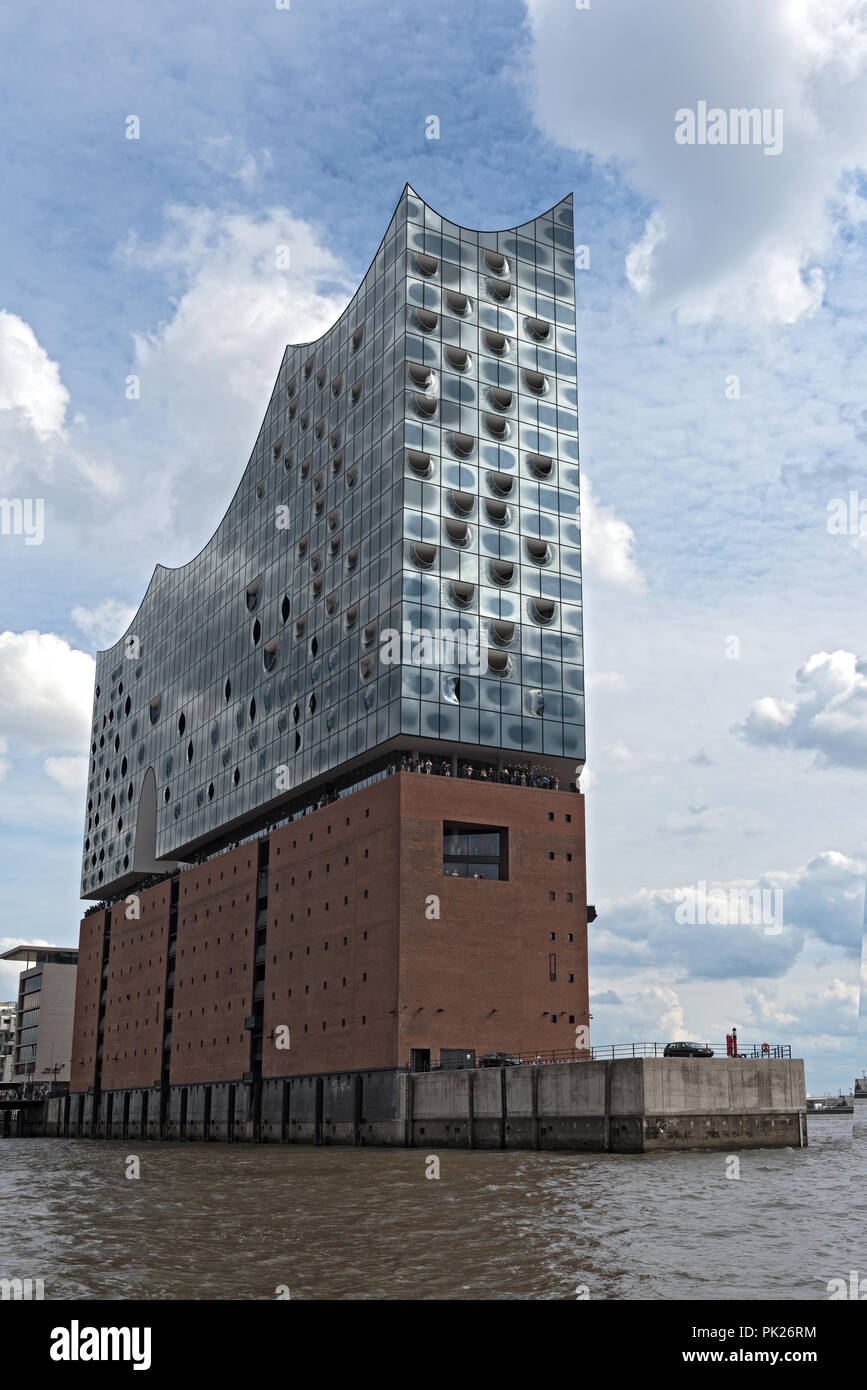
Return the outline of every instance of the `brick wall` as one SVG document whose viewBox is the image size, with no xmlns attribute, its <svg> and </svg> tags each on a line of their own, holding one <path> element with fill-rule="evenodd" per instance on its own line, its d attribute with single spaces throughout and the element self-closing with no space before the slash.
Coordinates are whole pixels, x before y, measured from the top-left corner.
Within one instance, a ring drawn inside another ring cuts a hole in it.
<svg viewBox="0 0 867 1390">
<path fill-rule="evenodd" d="M 240 1078 L 250 1067 L 250 1035 L 245 1029 L 245 1019 L 252 1011 L 257 865 L 257 844 L 253 841 L 180 875 L 170 1077 L 173 1084 Z"/>
<path fill-rule="evenodd" d="M 163 1015 L 170 895 L 168 883 L 164 883 L 138 894 L 130 894 L 112 909 L 101 1088 L 151 1086 L 160 1076 L 164 1019 Z"/>
<path fill-rule="evenodd" d="M 80 929 L 70 1079 L 70 1091 L 85 1091 L 94 1083 L 96 1059 L 98 1014 L 101 989 L 101 968 L 105 914 L 100 910 L 82 918 Z"/>
<path fill-rule="evenodd" d="M 393 1066 L 396 1053 L 397 1025 L 399 886 L 398 778 L 389 778 L 278 830 L 271 836 L 263 1066 L 263 1076 L 364 1066 Z M 290 1051 L 278 1050 L 271 1035 L 279 1024 L 290 1025 Z"/>
<path fill-rule="evenodd" d="M 410 1062 L 410 1048 L 427 1048 L 436 1062 L 441 1048 L 471 1048 L 480 1056 L 489 1051 L 522 1052 L 572 1048 L 577 1024 L 588 1022 L 586 887 L 583 795 L 412 774 L 401 775 L 401 919 L 399 1065 Z M 508 833 L 509 881 L 443 877 L 442 828 L 444 821 L 505 827 Z M 432 916 L 431 896 L 438 898 L 439 918 Z"/>
</svg>

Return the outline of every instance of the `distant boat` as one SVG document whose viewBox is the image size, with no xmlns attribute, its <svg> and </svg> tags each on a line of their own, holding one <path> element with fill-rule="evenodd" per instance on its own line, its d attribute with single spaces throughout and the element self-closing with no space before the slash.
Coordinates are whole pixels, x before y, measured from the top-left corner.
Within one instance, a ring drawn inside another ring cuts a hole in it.
<svg viewBox="0 0 867 1390">
<path fill-rule="evenodd" d="M 841 1093 L 837 1096 L 807 1096 L 807 1113 L 840 1114 L 849 1114 L 854 1113 L 854 1094 L 845 1096 Z"/>
<path fill-rule="evenodd" d="M 867 1076 L 860 1076 L 855 1082 L 854 1099 L 867 1099 Z"/>
</svg>

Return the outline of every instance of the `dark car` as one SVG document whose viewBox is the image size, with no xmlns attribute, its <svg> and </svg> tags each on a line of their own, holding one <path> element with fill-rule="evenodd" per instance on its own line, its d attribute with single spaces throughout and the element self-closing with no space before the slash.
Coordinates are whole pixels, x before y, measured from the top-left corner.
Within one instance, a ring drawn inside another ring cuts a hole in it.
<svg viewBox="0 0 867 1390">
<path fill-rule="evenodd" d="M 495 1067 L 518 1066 L 522 1065 L 521 1059 L 504 1054 L 494 1052 L 486 1054 L 479 1059 L 479 1067 Z"/>
<path fill-rule="evenodd" d="M 705 1045 L 694 1042 L 680 1041 L 672 1042 L 665 1046 L 663 1056 L 668 1057 L 686 1057 L 707 1058 L 714 1056 L 713 1050 Z"/>
</svg>

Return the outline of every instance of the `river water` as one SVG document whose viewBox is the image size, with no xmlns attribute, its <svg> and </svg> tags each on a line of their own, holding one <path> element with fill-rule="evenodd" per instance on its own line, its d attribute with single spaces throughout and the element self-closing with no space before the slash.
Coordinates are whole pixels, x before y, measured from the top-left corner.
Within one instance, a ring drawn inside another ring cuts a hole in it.
<svg viewBox="0 0 867 1390">
<path fill-rule="evenodd" d="M 45 1299 L 274 1299 L 280 1286 L 294 1299 L 401 1300 L 574 1299 L 583 1287 L 591 1299 L 827 1299 L 827 1280 L 867 1268 L 862 1238 L 864 1161 L 867 1127 L 842 1116 L 809 1120 L 809 1148 L 741 1150 L 739 1178 L 727 1177 L 728 1155 L 695 1151 L 640 1156 L 439 1151 L 440 1177 L 425 1177 L 433 1167 L 424 1151 L 0 1138 L 0 1277 L 44 1279 Z M 126 1177 L 129 1156 L 140 1159 L 140 1178 Z"/>
</svg>

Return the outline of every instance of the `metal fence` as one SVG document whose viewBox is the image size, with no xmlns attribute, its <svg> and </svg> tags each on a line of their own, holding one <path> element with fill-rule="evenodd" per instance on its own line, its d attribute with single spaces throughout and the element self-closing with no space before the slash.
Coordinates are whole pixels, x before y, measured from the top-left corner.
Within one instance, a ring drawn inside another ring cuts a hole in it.
<svg viewBox="0 0 867 1390">
<path fill-rule="evenodd" d="M 625 1058 L 662 1058 L 667 1044 L 656 1042 L 636 1042 L 595 1047 L 590 1048 L 592 1060 L 611 1060 Z M 587 1050 L 573 1048 L 502 1054 L 508 1058 L 506 1064 L 546 1064 L 587 1060 Z M 791 1045 L 775 1043 L 744 1044 L 738 1040 L 737 1058 L 750 1059 L 791 1059 Z M 726 1044 L 699 1043 L 698 1046 L 711 1050 L 715 1058 L 727 1059 Z M 481 1059 L 472 1061 L 450 1062 L 449 1067 L 479 1066 Z M 433 1064 L 431 1069 L 438 1070 L 442 1065 Z"/>
<path fill-rule="evenodd" d="M 662 1057 L 667 1044 L 642 1042 L 591 1048 L 594 1061 L 627 1057 Z M 746 1044 L 738 1040 L 737 1049 L 737 1057 L 751 1059 L 772 1058 L 783 1059 L 791 1059 L 791 1045 L 775 1043 Z M 712 1051 L 715 1057 L 726 1057 L 726 1043 L 714 1044 L 707 1042 L 699 1042 L 698 1046 Z"/>
</svg>

